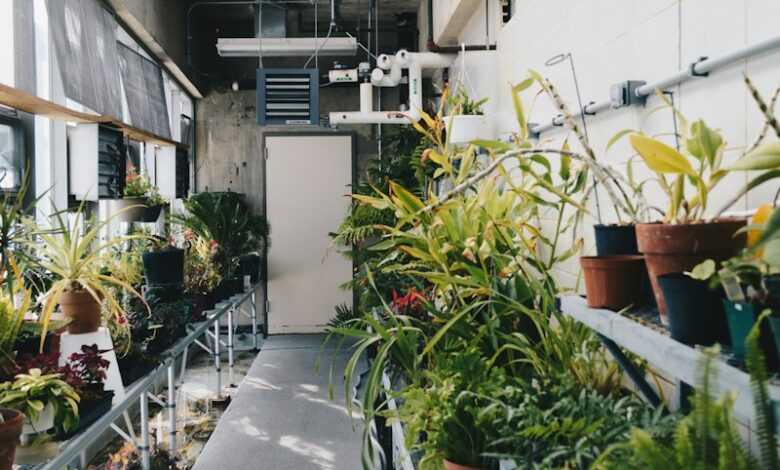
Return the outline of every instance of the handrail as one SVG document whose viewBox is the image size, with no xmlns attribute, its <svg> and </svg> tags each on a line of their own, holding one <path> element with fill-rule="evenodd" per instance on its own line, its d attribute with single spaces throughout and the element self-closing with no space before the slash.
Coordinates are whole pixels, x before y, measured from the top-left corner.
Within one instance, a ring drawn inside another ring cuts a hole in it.
<svg viewBox="0 0 780 470">
<path fill-rule="evenodd" d="M 65 468 L 81 456 L 82 452 L 109 430 L 117 419 L 128 410 L 157 384 L 166 371 L 173 367 L 178 357 L 186 355 L 188 348 L 215 326 L 227 313 L 232 325 L 232 314 L 235 309 L 254 297 L 257 290 L 260 286 L 259 282 L 251 286 L 249 290 L 243 294 L 234 296 L 217 309 L 213 310 L 211 314 L 189 334 L 162 353 L 164 359 L 154 370 L 130 386 L 121 402 L 114 404 L 110 410 L 87 428 L 61 445 L 59 453 L 49 461 L 32 467 L 39 470 L 59 470 Z M 232 328 L 228 328 L 228 344 L 232 346 Z M 216 346 L 220 339 L 215 336 L 215 347 L 218 361 L 219 350 Z M 170 381 L 171 374 L 169 374 L 169 387 L 174 386 Z M 141 422 L 141 427 L 148 426 L 148 423 Z M 231 356 L 233 352 L 227 351 Z"/>
</svg>

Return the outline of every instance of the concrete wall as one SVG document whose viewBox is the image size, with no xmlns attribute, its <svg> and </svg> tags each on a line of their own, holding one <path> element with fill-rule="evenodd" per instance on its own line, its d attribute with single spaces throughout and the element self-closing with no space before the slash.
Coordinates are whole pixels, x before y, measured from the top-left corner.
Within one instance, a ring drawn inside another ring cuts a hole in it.
<svg viewBox="0 0 780 470">
<path fill-rule="evenodd" d="M 122 0 L 128 10 L 145 28 L 162 47 L 170 58 L 181 68 L 185 70 L 186 62 L 186 15 L 188 7 L 187 2 L 178 0 Z"/>
<path fill-rule="evenodd" d="M 217 191 L 230 190 L 246 194 L 248 201 L 255 211 L 259 212 L 263 205 L 264 179 L 261 146 L 263 133 L 267 131 L 291 130 L 310 131 L 314 129 L 323 130 L 314 126 L 258 126 L 256 122 L 256 92 L 252 89 L 238 91 L 214 91 L 198 102 L 196 121 L 196 191 Z M 351 87 L 325 87 L 320 90 L 320 113 L 324 116 L 331 111 L 359 109 L 359 98 L 357 86 Z M 364 174 L 367 162 L 377 156 L 377 125 L 352 125 L 338 128 L 345 130 L 354 130 L 357 134 L 357 153 L 359 174 Z M 398 108 L 397 90 L 383 90 L 383 108 Z"/>
</svg>

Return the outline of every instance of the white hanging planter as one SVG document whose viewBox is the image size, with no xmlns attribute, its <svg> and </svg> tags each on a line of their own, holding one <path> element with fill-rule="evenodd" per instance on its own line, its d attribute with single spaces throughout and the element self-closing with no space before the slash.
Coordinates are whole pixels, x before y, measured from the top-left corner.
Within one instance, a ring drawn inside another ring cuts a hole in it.
<svg viewBox="0 0 780 470">
<path fill-rule="evenodd" d="M 495 137 L 495 132 L 492 124 L 486 115 L 452 115 L 444 118 L 447 133 L 450 143 L 457 144 L 466 144 L 474 140 L 493 140 Z"/>
<path fill-rule="evenodd" d="M 31 422 L 29 418 L 26 418 L 23 427 L 23 434 L 39 434 L 48 431 L 54 427 L 55 411 L 54 407 L 51 403 L 47 403 L 43 410 L 39 414 L 36 420 Z"/>
<path fill-rule="evenodd" d="M 130 197 L 132 198 L 114 199 L 108 200 L 108 211 L 111 216 L 120 212 L 124 211 L 116 217 L 116 220 L 124 222 L 147 222 L 145 223 L 155 222 L 161 213 L 162 206 L 145 206 L 148 202 L 146 197 Z"/>
</svg>

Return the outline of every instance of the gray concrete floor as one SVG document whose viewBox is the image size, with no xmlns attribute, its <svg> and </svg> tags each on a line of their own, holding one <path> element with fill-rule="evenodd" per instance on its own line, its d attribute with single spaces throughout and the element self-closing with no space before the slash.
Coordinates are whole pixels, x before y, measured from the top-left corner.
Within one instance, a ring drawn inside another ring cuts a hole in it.
<svg viewBox="0 0 780 470">
<path fill-rule="evenodd" d="M 284 470 L 348 470 L 361 468 L 360 455 L 362 431 L 359 413 L 351 420 L 344 404 L 344 389 L 341 377 L 344 366 L 349 357 L 350 350 L 327 350 L 321 354 L 322 335 L 285 335 L 268 338 L 238 389 L 195 465 L 194 470 L 255 469 Z M 332 401 L 328 396 L 330 360 L 336 358 Z M 320 355 L 322 364 L 318 373 L 314 368 Z"/>
</svg>

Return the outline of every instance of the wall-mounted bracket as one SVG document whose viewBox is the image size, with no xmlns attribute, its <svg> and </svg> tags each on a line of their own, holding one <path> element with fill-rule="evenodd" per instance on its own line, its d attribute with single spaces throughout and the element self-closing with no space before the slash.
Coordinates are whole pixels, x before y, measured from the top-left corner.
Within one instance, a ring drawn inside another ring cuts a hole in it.
<svg viewBox="0 0 780 470">
<path fill-rule="evenodd" d="M 584 115 L 589 116 L 595 116 L 597 113 L 594 111 L 588 111 L 588 107 L 593 105 L 597 105 L 595 101 L 590 101 L 589 103 L 584 106 L 582 110 Z"/>
<path fill-rule="evenodd" d="M 705 72 L 701 73 L 696 71 L 696 66 L 699 64 L 708 60 L 708 56 L 701 56 L 698 60 L 691 63 L 689 67 L 689 74 L 693 77 L 709 77 L 709 72 Z"/>
<path fill-rule="evenodd" d="M 636 90 L 647 83 L 646 81 L 634 80 L 629 80 L 615 84 L 610 87 L 610 98 L 611 108 L 615 109 L 627 106 L 637 105 L 644 106 L 646 102 L 646 96 L 638 96 Z"/>
</svg>

